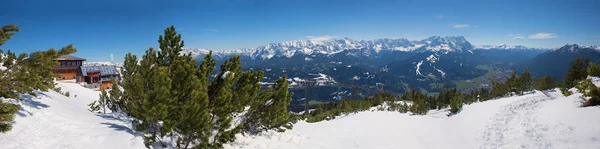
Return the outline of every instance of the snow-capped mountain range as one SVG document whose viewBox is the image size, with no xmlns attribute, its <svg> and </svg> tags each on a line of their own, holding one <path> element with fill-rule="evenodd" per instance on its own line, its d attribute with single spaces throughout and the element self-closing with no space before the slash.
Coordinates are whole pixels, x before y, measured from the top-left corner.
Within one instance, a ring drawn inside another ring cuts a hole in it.
<svg viewBox="0 0 600 149">
<path fill-rule="evenodd" d="M 566 51 L 573 52 L 579 50 L 586 49 L 590 49 L 600 51 L 600 47 L 599 47 L 595 45 L 586 45 L 570 44 L 566 44 L 566 45 L 560 48 L 558 48 L 555 50 L 562 51 Z"/>
<path fill-rule="evenodd" d="M 451 52 L 470 52 L 476 48 L 462 36 L 449 36 L 445 37 L 433 36 L 422 40 L 414 40 L 412 41 L 404 38 L 394 39 L 387 38 L 371 40 L 355 40 L 348 38 L 339 39 L 321 42 L 308 40 L 297 40 L 278 43 L 272 43 L 254 48 L 248 48 L 232 50 L 218 51 L 213 51 L 213 55 L 217 57 L 225 57 L 236 54 L 237 55 L 248 56 L 254 59 L 270 59 L 274 57 L 285 57 L 289 58 L 298 54 L 309 55 L 318 54 L 331 55 L 342 52 L 346 50 L 367 50 L 370 52 L 378 53 L 382 51 L 392 51 L 415 52 L 419 53 L 429 51 L 436 52 L 440 51 Z M 189 53 L 195 57 L 208 54 L 210 50 L 199 48 L 185 48 L 182 53 Z"/>
</svg>

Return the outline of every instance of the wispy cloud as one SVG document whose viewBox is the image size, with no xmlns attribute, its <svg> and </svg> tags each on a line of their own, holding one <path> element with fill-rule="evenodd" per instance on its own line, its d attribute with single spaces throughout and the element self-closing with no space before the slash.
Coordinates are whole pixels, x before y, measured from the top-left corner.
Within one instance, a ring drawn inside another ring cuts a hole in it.
<svg viewBox="0 0 600 149">
<path fill-rule="evenodd" d="M 557 38 L 558 36 L 556 34 L 552 33 L 538 33 L 534 34 L 529 35 L 529 37 L 527 38 L 532 39 L 544 39 Z"/>
<path fill-rule="evenodd" d="M 514 34 L 508 34 L 510 35 L 506 35 L 513 38 L 514 39 L 523 39 L 526 37 L 520 34 L 516 34 L 512 35 Z"/>
<path fill-rule="evenodd" d="M 177 31 L 183 31 L 184 29 L 185 28 L 181 28 L 177 29 Z"/>
<path fill-rule="evenodd" d="M 220 31 L 216 29 L 202 29 L 202 31 L 212 32 L 216 32 L 215 33 Z"/>
<path fill-rule="evenodd" d="M 472 26 L 468 24 L 460 24 L 454 23 L 450 25 L 451 27 L 459 29 L 469 28 Z"/>
<path fill-rule="evenodd" d="M 307 36 L 305 37 L 312 41 L 316 41 L 318 42 L 325 41 L 329 40 L 333 38 L 336 38 L 336 36 L 325 35 L 323 36 Z"/>
<path fill-rule="evenodd" d="M 440 14 L 435 14 L 434 17 L 438 19 L 443 19 L 445 16 L 446 15 Z"/>
</svg>

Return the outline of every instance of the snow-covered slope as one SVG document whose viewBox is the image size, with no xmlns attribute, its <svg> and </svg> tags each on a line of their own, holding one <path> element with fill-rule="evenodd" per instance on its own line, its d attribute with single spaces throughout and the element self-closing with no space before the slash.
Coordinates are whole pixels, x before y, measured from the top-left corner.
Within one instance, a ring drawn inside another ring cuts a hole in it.
<svg viewBox="0 0 600 149">
<path fill-rule="evenodd" d="M 284 148 L 289 149 L 302 148 L 321 149 L 374 148 L 386 149 L 391 148 L 409 148 L 414 149 L 437 148 L 479 148 L 483 149 L 508 148 L 554 148 L 558 149 L 571 148 L 591 149 L 600 147 L 600 117 L 596 116 L 600 113 L 599 107 L 580 108 L 580 93 L 565 98 L 559 91 L 545 92 L 535 91 L 526 95 L 495 100 L 465 106 L 463 111 L 452 117 L 445 117 L 446 111 L 432 111 L 426 116 L 413 116 L 396 112 L 362 112 L 335 119 L 335 120 L 313 123 L 300 122 L 295 125 L 293 130 L 284 133 L 268 132 L 260 136 L 245 136 L 239 135 L 238 141 L 225 148 L 247 148 L 274 149 Z"/>
<path fill-rule="evenodd" d="M 12 130 L 3 134 L 0 133 L 0 149 L 97 149 L 103 148 L 110 149 L 124 149 L 145 148 L 142 137 L 138 135 L 136 136 L 129 123 L 118 119 L 109 115 L 105 116 L 96 115 L 88 110 L 87 104 L 99 98 L 99 91 L 90 90 L 74 83 L 63 83 L 57 85 L 63 89 L 61 90 L 70 92 L 71 97 L 67 97 L 53 91 L 45 92 L 41 92 L 39 98 L 27 96 L 21 103 L 22 108 L 16 116 L 15 123 Z"/>
<path fill-rule="evenodd" d="M 451 117 L 446 117 L 447 110 L 431 111 L 426 116 L 413 116 L 398 112 L 376 111 L 361 112 L 340 117 L 333 120 L 315 123 L 297 122 L 293 129 L 286 132 L 266 132 L 256 136 L 247 136 L 239 135 L 236 141 L 225 146 L 226 149 L 307 149 L 336 149 L 359 148 L 375 149 L 404 148 L 418 149 L 433 148 L 512 148 L 550 148 L 563 149 L 567 148 L 580 149 L 600 148 L 600 108 L 596 107 L 580 108 L 582 95 L 572 88 L 575 94 L 565 97 L 558 91 L 541 92 L 533 91 L 525 95 L 498 99 L 464 106 L 460 113 Z M 17 116 L 13 129 L 7 133 L 0 134 L 0 149 L 23 149 L 64 148 L 91 149 L 95 148 L 126 149 L 144 148 L 143 141 L 139 134 L 133 132 L 129 122 L 110 115 L 96 115 L 87 110 L 87 104 L 98 98 L 98 91 L 89 90 L 74 83 L 61 82 L 57 85 L 70 93 L 72 97 L 66 97 L 53 91 L 40 93 L 40 98 L 29 97 L 22 101 L 22 107 Z M 594 83 L 600 84 L 600 79 L 593 78 Z"/>
</svg>

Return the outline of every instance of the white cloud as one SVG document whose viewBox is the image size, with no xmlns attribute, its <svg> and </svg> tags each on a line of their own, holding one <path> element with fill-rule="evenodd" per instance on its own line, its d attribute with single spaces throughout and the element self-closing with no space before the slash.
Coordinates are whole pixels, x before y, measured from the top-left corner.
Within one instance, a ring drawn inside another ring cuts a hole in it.
<svg viewBox="0 0 600 149">
<path fill-rule="evenodd" d="M 335 36 L 325 35 L 323 36 L 307 36 L 305 37 L 312 41 L 316 41 L 318 42 L 325 41 L 329 40 L 333 38 L 337 38 Z"/>
<path fill-rule="evenodd" d="M 514 39 L 523 39 L 526 37 L 520 34 L 518 34 L 512 35 L 514 34 L 508 34 L 510 35 L 506 35 L 513 38 Z"/>
<path fill-rule="evenodd" d="M 216 29 L 202 29 L 202 31 L 212 32 L 216 32 L 215 33 L 220 31 Z"/>
<path fill-rule="evenodd" d="M 442 14 L 437 14 L 433 16 L 436 16 L 434 17 L 438 19 L 442 19 L 446 16 Z"/>
<path fill-rule="evenodd" d="M 465 28 L 469 28 L 472 26 L 468 24 L 460 24 L 454 23 L 450 25 L 454 28 L 461 29 Z"/>
<path fill-rule="evenodd" d="M 114 54 L 111 53 L 110 56 L 111 61 L 114 61 Z"/>
<path fill-rule="evenodd" d="M 534 34 L 529 35 L 529 37 L 527 38 L 532 39 L 544 39 L 557 38 L 558 36 L 556 34 L 552 33 L 538 33 Z"/>
</svg>

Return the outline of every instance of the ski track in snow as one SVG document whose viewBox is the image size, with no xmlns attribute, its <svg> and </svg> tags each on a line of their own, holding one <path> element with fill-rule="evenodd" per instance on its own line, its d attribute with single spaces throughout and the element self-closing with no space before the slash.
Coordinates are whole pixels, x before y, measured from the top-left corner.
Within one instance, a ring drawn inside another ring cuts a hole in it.
<svg viewBox="0 0 600 149">
<path fill-rule="evenodd" d="M 539 114 L 539 109 L 544 101 L 556 99 L 547 92 L 543 92 L 543 96 L 535 96 L 520 100 L 518 100 L 510 104 L 502 106 L 501 110 L 489 121 L 482 135 L 483 141 L 479 148 L 484 149 L 510 148 L 514 149 L 521 148 L 539 148 L 543 149 L 552 148 L 565 148 L 563 147 L 557 147 L 565 140 L 559 140 L 560 142 L 552 141 L 548 141 L 553 139 L 546 135 L 550 128 L 548 125 L 542 124 L 537 121 L 537 117 Z"/>
</svg>

